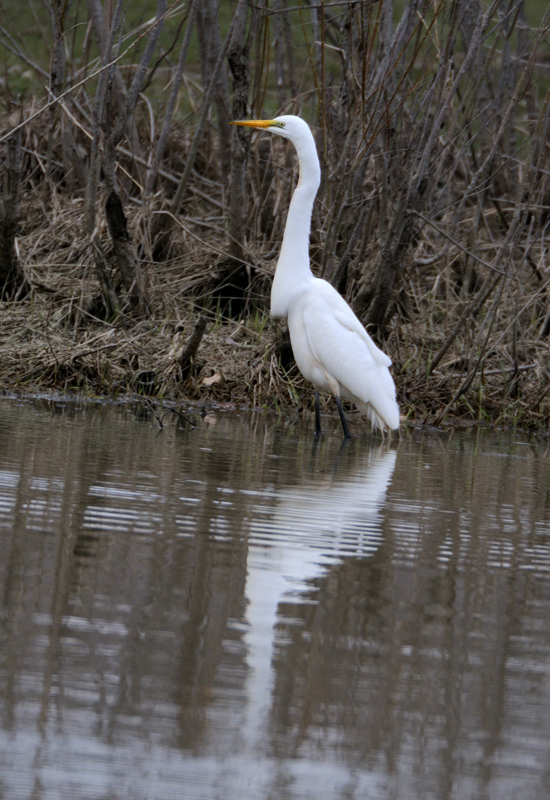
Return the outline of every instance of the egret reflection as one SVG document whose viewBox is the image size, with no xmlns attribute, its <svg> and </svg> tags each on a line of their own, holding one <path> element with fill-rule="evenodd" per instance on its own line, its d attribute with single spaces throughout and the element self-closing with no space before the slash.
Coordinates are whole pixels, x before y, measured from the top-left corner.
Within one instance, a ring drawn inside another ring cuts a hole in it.
<svg viewBox="0 0 550 800">
<path fill-rule="evenodd" d="M 245 593 L 249 603 L 246 616 L 250 627 L 246 638 L 248 649 L 248 664 L 251 671 L 248 681 L 248 703 L 246 717 L 247 738 L 258 745 L 261 741 L 261 730 L 269 710 L 273 681 L 271 663 L 280 603 L 289 596 L 296 602 L 314 602 L 315 589 L 313 582 L 344 557 L 365 558 L 376 552 L 382 541 L 382 508 L 395 467 L 396 451 L 377 449 L 369 453 L 363 465 L 344 479 L 336 479 L 325 476 L 295 488 L 278 489 L 273 508 L 273 498 L 254 507 L 250 527 L 250 545 Z"/>
</svg>

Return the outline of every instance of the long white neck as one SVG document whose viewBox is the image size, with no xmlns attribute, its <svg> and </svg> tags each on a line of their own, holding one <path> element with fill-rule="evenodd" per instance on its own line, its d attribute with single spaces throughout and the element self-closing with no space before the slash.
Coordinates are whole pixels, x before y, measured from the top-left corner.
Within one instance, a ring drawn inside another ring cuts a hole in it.
<svg viewBox="0 0 550 800">
<path fill-rule="evenodd" d="M 314 200 L 320 183 L 320 166 L 313 137 L 308 131 L 309 135 L 295 142 L 299 164 L 299 182 L 293 194 L 289 209 L 279 258 L 271 291 L 271 316 L 286 316 L 291 300 L 303 287 L 312 276 L 309 257 L 309 244 L 312 212 Z"/>
</svg>

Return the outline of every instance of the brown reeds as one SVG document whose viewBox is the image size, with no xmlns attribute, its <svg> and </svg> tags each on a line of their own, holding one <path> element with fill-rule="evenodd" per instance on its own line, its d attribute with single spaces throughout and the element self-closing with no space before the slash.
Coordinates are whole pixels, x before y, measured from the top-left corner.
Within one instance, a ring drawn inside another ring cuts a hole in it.
<svg viewBox="0 0 550 800">
<path fill-rule="evenodd" d="M 409 419 L 437 424 L 452 420 L 547 426 L 550 412 L 550 271 L 548 265 L 550 210 L 550 11 L 541 2 L 539 19 L 528 17 L 523 0 L 468 1 L 405 0 L 398 11 L 385 0 L 358 0 L 344 3 L 235 0 L 131 3 L 111 2 L 63 3 L 47 0 L 40 48 L 33 50 L 17 23 L 17 5 L 5 2 L 0 32 L 5 64 L 0 265 L 1 297 L 0 380 L 4 388 L 35 391 L 50 387 L 111 396 L 134 392 L 177 400 L 188 398 L 271 406 L 308 405 L 312 397 L 289 358 L 282 325 L 268 321 L 268 294 L 296 172 L 293 149 L 281 140 L 228 127 L 231 116 L 301 113 L 315 129 L 324 180 L 314 210 L 311 251 L 314 271 L 337 286 L 391 357 L 402 410 Z"/>
</svg>

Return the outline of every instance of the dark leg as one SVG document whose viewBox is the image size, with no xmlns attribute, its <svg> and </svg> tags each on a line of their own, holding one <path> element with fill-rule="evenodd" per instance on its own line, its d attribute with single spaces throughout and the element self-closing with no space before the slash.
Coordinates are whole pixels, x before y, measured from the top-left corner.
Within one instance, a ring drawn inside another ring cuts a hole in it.
<svg viewBox="0 0 550 800">
<path fill-rule="evenodd" d="M 344 412 L 340 398 L 336 396 L 335 398 L 343 429 L 344 433 L 344 437 L 347 439 L 351 438 L 351 434 L 350 434 Z"/>
<path fill-rule="evenodd" d="M 320 435 L 322 431 L 321 430 L 320 402 L 319 390 L 315 390 L 315 435 Z"/>
</svg>

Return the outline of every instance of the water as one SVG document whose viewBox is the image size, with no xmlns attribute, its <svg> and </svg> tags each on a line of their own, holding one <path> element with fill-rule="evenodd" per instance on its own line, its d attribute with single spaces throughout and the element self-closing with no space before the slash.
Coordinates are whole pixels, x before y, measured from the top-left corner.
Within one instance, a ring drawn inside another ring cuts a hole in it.
<svg viewBox="0 0 550 800">
<path fill-rule="evenodd" d="M 4 800 L 97 799 L 356 800 L 539 800 L 550 797 L 550 468 L 548 446 L 502 435 L 410 436 L 386 449 L 366 434 L 342 447 L 337 421 L 317 445 L 308 426 L 252 415 L 219 413 L 206 416 L 194 431 L 182 431 L 168 418 L 164 430 L 130 410 L 80 410 L 0 401 L 0 797 Z"/>
</svg>

